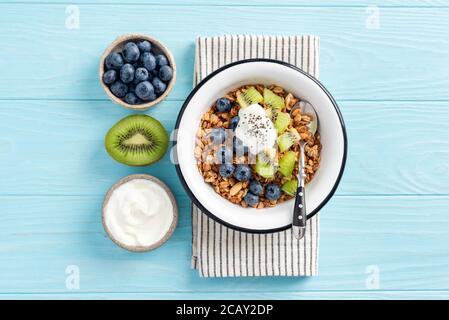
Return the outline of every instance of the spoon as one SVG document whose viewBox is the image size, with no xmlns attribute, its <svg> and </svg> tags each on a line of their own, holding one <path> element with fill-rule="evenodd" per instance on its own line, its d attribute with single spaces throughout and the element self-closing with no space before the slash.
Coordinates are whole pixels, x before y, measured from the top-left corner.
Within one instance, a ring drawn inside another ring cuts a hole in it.
<svg viewBox="0 0 449 320">
<path fill-rule="evenodd" d="M 298 187 L 296 193 L 294 209 L 293 211 L 292 228 L 294 236 L 298 239 L 303 238 L 305 232 L 307 217 L 305 203 L 305 146 L 308 141 L 300 139 L 299 144 L 300 149 L 299 168 L 297 177 L 298 181 Z M 318 128 L 318 118 L 315 110 L 309 102 L 304 100 L 295 104 L 291 109 L 290 114 L 294 113 L 294 110 L 299 109 L 302 115 L 305 114 L 312 118 L 310 122 L 307 126 L 310 132 L 314 135 Z"/>
</svg>

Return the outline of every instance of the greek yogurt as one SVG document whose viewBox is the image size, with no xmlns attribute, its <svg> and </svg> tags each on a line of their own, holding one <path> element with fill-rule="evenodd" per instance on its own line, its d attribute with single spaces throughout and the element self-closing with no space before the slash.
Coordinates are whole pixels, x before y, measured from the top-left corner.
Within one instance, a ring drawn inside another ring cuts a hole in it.
<svg viewBox="0 0 449 320">
<path fill-rule="evenodd" d="M 258 104 L 253 104 L 239 110 L 239 121 L 235 131 L 236 137 L 242 141 L 242 143 L 248 147 L 251 153 L 256 154 L 264 150 L 272 148 L 275 145 L 277 137 L 277 132 L 271 119 L 268 117 L 264 108 Z"/>
<path fill-rule="evenodd" d="M 166 190 L 157 183 L 147 179 L 142 179 L 136 178 L 122 184 L 113 191 L 104 207 L 104 220 L 105 226 L 113 239 L 121 244 L 132 247 L 141 246 L 150 246 L 156 244 L 168 233 L 174 218 L 174 208 L 171 199 Z"/>
</svg>

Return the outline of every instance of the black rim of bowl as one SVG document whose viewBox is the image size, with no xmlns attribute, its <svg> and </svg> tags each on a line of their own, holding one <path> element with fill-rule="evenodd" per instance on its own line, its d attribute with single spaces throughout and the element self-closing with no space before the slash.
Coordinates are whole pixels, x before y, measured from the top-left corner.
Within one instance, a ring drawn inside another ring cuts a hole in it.
<svg viewBox="0 0 449 320">
<path fill-rule="evenodd" d="M 315 214 L 321 210 L 334 194 L 341 180 L 345 167 L 346 162 L 348 145 L 346 129 L 342 115 L 336 102 L 332 96 L 324 86 L 315 78 L 294 65 L 281 61 L 272 59 L 257 58 L 242 60 L 228 64 L 216 70 L 203 79 L 191 92 L 186 99 L 178 115 L 174 130 L 178 129 L 185 110 L 193 97 L 200 88 L 213 77 L 220 72 L 236 65 L 254 62 L 266 62 L 279 64 L 293 69 L 309 78 L 313 81 L 323 90 L 330 100 L 339 118 L 344 140 L 344 144 L 343 157 L 339 173 L 332 189 L 320 204 L 312 212 L 307 215 L 307 219 L 311 219 Z M 282 227 L 270 229 L 249 229 L 233 225 L 217 217 L 203 206 L 198 200 L 188 186 L 182 174 L 178 161 L 176 144 L 178 139 L 174 139 L 173 145 L 176 163 L 175 164 L 177 174 L 185 190 L 192 201 L 199 209 L 211 218 L 220 223 L 235 230 L 250 233 L 269 233 L 283 231 L 291 228 L 291 224 Z"/>
</svg>

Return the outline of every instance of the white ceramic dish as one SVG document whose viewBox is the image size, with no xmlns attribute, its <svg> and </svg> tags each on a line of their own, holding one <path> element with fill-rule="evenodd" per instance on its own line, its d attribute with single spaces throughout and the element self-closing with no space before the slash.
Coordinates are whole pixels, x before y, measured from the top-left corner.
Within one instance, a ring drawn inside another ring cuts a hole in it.
<svg viewBox="0 0 449 320">
<path fill-rule="evenodd" d="M 178 220 L 178 206 L 175 198 L 168 186 L 163 182 L 155 177 L 147 174 L 133 174 L 125 177 L 121 179 L 111 187 L 107 193 L 103 202 L 102 211 L 102 223 L 105 230 L 110 239 L 119 246 L 129 251 L 136 252 L 144 252 L 151 251 L 159 247 L 165 243 L 172 235 L 176 227 Z M 145 246 L 134 246 L 123 243 L 117 238 L 114 235 L 111 231 L 108 225 L 106 215 L 107 213 L 106 208 L 111 197 L 115 190 L 124 184 L 135 179 L 143 179 L 148 180 L 160 186 L 167 194 L 172 204 L 173 208 L 173 218 L 170 226 L 168 230 L 163 237 L 157 241 L 153 244 Z"/>
<path fill-rule="evenodd" d="M 175 145 L 175 153 L 177 161 L 176 168 L 180 179 L 193 202 L 203 211 L 214 219 L 230 227 L 241 231 L 263 233 L 283 230 L 291 227 L 293 200 L 282 203 L 274 207 L 261 209 L 246 208 L 233 204 L 216 193 L 211 186 L 205 183 L 196 166 L 196 160 L 194 156 L 195 138 L 202 114 L 206 112 L 215 100 L 233 89 L 246 84 L 277 84 L 301 99 L 309 101 L 314 107 L 318 115 L 322 147 L 320 167 L 311 183 L 306 185 L 306 205 L 309 219 L 324 206 L 336 190 L 344 169 L 347 151 L 347 141 L 344 123 L 337 105 L 331 95 L 316 79 L 294 66 L 280 61 L 264 59 L 252 59 L 241 61 L 224 66 L 207 77 L 193 90 L 186 100 L 179 114 L 176 125 L 177 131 Z"/>
</svg>

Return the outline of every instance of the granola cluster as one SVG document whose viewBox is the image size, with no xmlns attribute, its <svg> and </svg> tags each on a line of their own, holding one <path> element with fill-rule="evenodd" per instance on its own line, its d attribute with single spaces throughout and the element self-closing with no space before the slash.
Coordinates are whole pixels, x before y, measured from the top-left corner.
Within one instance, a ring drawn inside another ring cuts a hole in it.
<svg viewBox="0 0 449 320">
<path fill-rule="evenodd" d="M 249 207 L 243 199 L 249 188 L 249 181 L 238 181 L 235 177 L 224 178 L 219 173 L 220 162 L 216 158 L 217 149 L 221 146 L 210 139 L 210 131 L 221 128 L 226 129 L 230 129 L 230 120 L 239 113 L 240 107 L 236 101 L 238 93 L 246 91 L 248 87 L 254 87 L 262 94 L 264 87 L 263 85 L 255 84 L 240 87 L 228 93 L 225 97 L 231 101 L 232 107 L 229 112 L 217 112 L 215 106 L 211 106 L 207 112 L 203 114 L 196 136 L 196 146 L 194 152 L 196 158 L 199 171 L 203 177 L 205 182 L 211 185 L 218 194 L 235 204 L 239 204 L 243 207 Z M 311 181 L 319 167 L 321 146 L 319 132 L 314 135 L 309 131 L 307 125 L 311 122 L 311 117 L 306 114 L 301 114 L 299 110 L 295 110 L 291 115 L 292 120 L 289 127 L 297 130 L 303 140 L 308 142 L 305 147 L 305 165 L 306 183 Z M 290 112 L 291 108 L 300 100 L 291 93 L 287 92 L 280 86 L 272 85 L 267 88 L 284 99 L 285 107 L 284 112 Z M 256 179 L 263 185 L 272 182 L 281 186 L 287 181 L 291 179 L 283 176 L 278 172 L 271 178 L 263 178 L 252 169 L 252 179 Z M 278 200 L 270 200 L 261 195 L 259 202 L 255 207 L 257 208 L 272 207 L 277 204 L 293 198 L 293 197 L 283 192 Z M 254 158 L 247 154 L 232 154 L 232 164 L 253 164 Z M 296 151 L 296 159 L 293 173 L 293 177 L 297 177 L 298 169 L 299 147 L 297 143 L 290 150 Z M 278 151 L 276 157 L 276 161 L 282 157 L 282 153 Z"/>
</svg>

